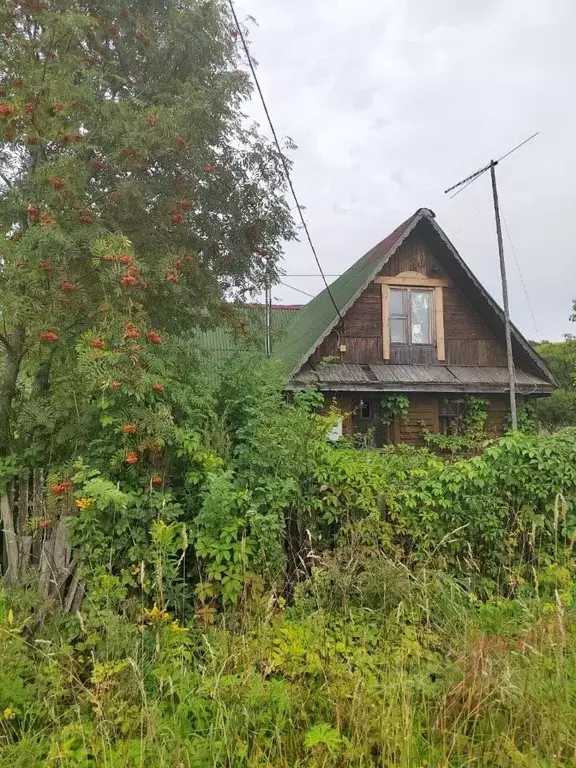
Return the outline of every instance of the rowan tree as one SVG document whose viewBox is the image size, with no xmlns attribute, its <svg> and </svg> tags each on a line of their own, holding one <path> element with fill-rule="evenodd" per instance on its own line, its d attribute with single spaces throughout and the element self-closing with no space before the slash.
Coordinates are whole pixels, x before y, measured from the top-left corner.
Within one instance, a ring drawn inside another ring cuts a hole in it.
<svg viewBox="0 0 576 768">
<path fill-rule="evenodd" d="M 223 4 L 217 0 L 25 0 L 3 4 L 0 19 L 0 259 L 0 456 L 14 447 L 15 397 L 23 409 L 58 386 L 61 402 L 71 409 L 73 387 L 88 369 L 90 384 L 105 389 L 120 383 L 134 395 L 157 382 L 155 398 L 163 399 L 162 383 L 153 381 L 154 358 L 167 334 L 186 334 L 215 320 L 224 297 L 241 296 L 275 272 L 281 241 L 294 236 L 290 214 L 284 199 L 284 183 L 279 154 L 244 117 L 241 104 L 250 96 L 251 84 L 241 66 L 235 31 Z"/>
</svg>

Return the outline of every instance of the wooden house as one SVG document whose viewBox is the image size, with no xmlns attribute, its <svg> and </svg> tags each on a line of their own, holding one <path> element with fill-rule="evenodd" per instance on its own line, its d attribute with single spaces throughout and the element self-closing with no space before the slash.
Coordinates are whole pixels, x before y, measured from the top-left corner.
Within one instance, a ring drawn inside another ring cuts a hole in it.
<svg viewBox="0 0 576 768">
<path fill-rule="evenodd" d="M 311 384 L 333 399 L 347 416 L 342 425 L 344 435 L 372 430 L 377 442 L 421 443 L 423 428 L 434 432 L 445 431 L 454 415 L 462 411 L 469 396 L 480 396 L 488 401 L 488 430 L 502 432 L 509 414 L 509 390 L 503 312 L 475 277 L 438 224 L 432 210 L 420 209 L 354 264 L 330 286 L 331 297 L 326 289 L 293 315 L 272 352 L 284 362 L 292 391 Z M 550 394 L 555 384 L 547 365 L 515 327 L 511 328 L 517 392 L 521 400 Z M 380 414 L 381 400 L 397 393 L 409 398 L 409 412 L 384 429 Z"/>
</svg>

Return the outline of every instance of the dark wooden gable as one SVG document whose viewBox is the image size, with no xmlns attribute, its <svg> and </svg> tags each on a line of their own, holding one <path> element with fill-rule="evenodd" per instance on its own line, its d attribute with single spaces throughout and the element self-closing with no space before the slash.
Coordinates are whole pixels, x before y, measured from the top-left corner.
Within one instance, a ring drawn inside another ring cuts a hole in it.
<svg viewBox="0 0 576 768">
<path fill-rule="evenodd" d="M 372 281 L 345 314 L 343 323 L 328 335 L 311 356 L 309 362 L 316 363 L 328 357 L 336 358 L 344 363 L 367 364 L 429 364 L 475 366 L 506 366 L 506 354 L 503 330 L 485 300 L 451 260 L 443 256 L 446 252 L 446 245 L 424 222 L 417 226 L 389 259 L 378 276 L 394 277 L 403 272 L 417 272 L 427 277 L 447 280 L 448 284 L 443 290 L 443 307 L 445 350 L 445 360 L 438 360 L 436 345 L 400 346 L 392 344 L 390 360 L 383 360 L 382 326 L 382 303 L 380 285 Z M 538 374 L 537 368 L 523 349 L 516 343 L 514 352 L 517 365 L 527 371 Z"/>
</svg>

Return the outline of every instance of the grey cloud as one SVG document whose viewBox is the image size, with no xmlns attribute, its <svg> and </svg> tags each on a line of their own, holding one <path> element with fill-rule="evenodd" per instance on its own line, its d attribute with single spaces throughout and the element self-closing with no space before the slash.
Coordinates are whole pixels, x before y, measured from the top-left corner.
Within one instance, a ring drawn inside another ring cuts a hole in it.
<svg viewBox="0 0 576 768">
<path fill-rule="evenodd" d="M 460 0 L 290 0 L 236 0 L 238 13 L 255 15 L 260 25 L 252 31 L 252 51 L 260 63 L 259 73 L 279 134 L 293 136 L 300 149 L 294 154 L 294 177 L 318 251 L 327 272 L 341 272 L 421 205 L 431 207 L 466 261 L 496 298 L 500 297 L 498 266 L 488 180 L 485 176 L 452 201 L 445 197 L 442 190 L 539 129 L 542 135 L 498 167 L 502 204 L 512 241 L 537 320 L 539 336 L 556 338 L 576 328 L 568 322 L 572 298 L 576 298 L 576 262 L 570 228 L 576 196 L 576 150 L 572 138 L 576 115 L 573 80 L 576 69 L 576 49 L 572 41 L 576 20 L 576 4 L 567 0 L 483 0 L 477 3 Z M 506 235 L 513 318 L 529 337 L 536 336 L 509 240 Z M 315 266 L 305 241 L 287 246 L 285 264 L 287 273 L 314 273 Z M 323 286 L 317 278 L 293 278 L 286 281 L 313 294 Z M 281 286 L 275 292 L 288 302 L 306 298 Z M 260 105 L 255 99 L 247 110 L 265 126 Z"/>
</svg>

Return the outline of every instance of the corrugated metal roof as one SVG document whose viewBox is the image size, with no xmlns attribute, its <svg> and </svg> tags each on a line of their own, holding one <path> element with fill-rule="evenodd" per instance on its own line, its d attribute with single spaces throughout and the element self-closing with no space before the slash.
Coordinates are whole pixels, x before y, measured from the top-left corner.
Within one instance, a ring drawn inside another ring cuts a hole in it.
<svg viewBox="0 0 576 768">
<path fill-rule="evenodd" d="M 428 391 L 476 391 L 480 392 L 505 391 L 508 386 L 508 370 L 503 367 L 374 364 L 370 365 L 344 364 L 320 364 L 315 369 L 309 368 L 298 373 L 292 380 L 292 386 L 315 384 L 322 389 L 353 389 L 357 387 L 365 391 L 373 390 Z M 550 392 L 554 385 L 544 379 L 517 369 L 516 380 L 518 390 L 522 392 Z"/>
<path fill-rule="evenodd" d="M 245 322 L 245 332 L 234 332 L 229 325 L 222 325 L 196 334 L 196 340 L 201 348 L 211 353 L 212 359 L 221 360 L 240 350 L 255 346 L 264 350 L 265 326 L 265 318 L 264 305 L 249 304 L 238 307 L 234 307 L 233 311 L 237 313 L 238 318 Z M 273 305 L 271 312 L 272 341 L 278 340 L 296 312 L 300 310 L 300 305 Z"/>
</svg>

